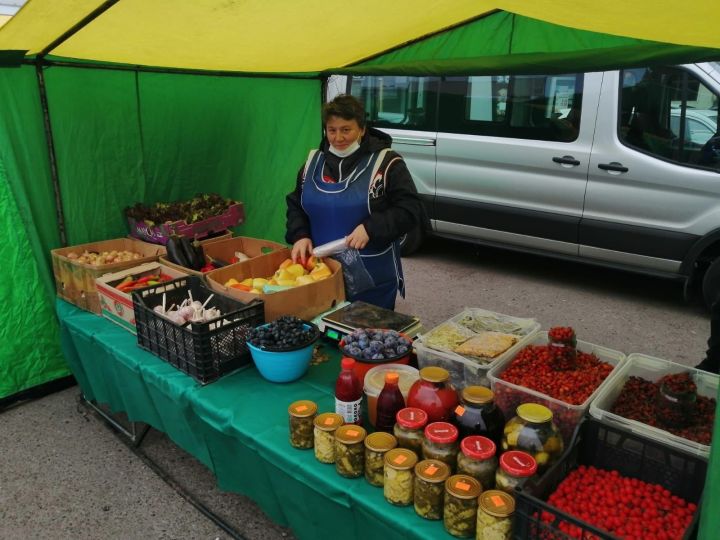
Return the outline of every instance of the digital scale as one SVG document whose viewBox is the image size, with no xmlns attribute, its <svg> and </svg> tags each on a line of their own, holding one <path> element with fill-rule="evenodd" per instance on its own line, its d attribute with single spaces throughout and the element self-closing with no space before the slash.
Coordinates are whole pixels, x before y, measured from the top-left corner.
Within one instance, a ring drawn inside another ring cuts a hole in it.
<svg viewBox="0 0 720 540">
<path fill-rule="evenodd" d="M 326 339 L 339 342 L 347 335 L 360 328 L 373 328 L 394 330 L 405 334 L 413 339 L 422 332 L 422 327 L 419 318 L 399 313 L 360 301 L 349 303 L 345 302 L 333 310 L 322 314 L 314 321 Z"/>
</svg>

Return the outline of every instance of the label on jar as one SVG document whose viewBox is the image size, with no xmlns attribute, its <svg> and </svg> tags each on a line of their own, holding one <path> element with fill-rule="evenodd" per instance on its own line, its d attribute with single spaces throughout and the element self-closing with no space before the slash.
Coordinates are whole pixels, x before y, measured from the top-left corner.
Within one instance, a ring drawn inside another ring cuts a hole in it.
<svg viewBox="0 0 720 540">
<path fill-rule="evenodd" d="M 440 469 L 437 467 L 433 464 L 432 464 L 425 469 L 425 473 L 430 476 L 432 476 Z"/>
<path fill-rule="evenodd" d="M 465 410 L 464 406 L 458 405 L 455 410 L 455 414 L 458 416 L 462 416 L 464 414 Z"/>
<path fill-rule="evenodd" d="M 361 408 L 362 398 L 351 402 L 342 401 L 336 398 L 335 401 L 335 412 L 343 417 L 345 423 L 360 424 L 361 422 Z"/>
</svg>

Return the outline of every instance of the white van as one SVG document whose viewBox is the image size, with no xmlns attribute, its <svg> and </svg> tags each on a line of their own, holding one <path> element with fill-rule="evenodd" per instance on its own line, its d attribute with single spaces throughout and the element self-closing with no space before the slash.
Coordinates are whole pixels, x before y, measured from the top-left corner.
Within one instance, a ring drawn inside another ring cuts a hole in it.
<svg viewBox="0 0 720 540">
<path fill-rule="evenodd" d="M 720 139 L 717 128 L 720 87 L 720 64 L 710 63 L 669 67 L 636 68 L 618 71 L 549 75 L 446 77 L 365 76 L 348 78 L 348 91 L 365 102 L 370 124 L 392 135 L 394 148 L 405 157 L 430 217 L 426 233 L 685 280 L 686 285 L 700 284 L 707 303 L 720 294 Z M 406 254 L 418 248 L 424 233 L 420 230 L 405 239 Z"/>
</svg>

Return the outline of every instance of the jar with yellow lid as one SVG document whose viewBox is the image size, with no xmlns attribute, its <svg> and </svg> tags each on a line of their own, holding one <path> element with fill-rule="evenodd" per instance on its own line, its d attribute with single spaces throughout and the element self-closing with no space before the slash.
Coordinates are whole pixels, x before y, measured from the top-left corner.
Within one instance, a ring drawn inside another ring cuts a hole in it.
<svg viewBox="0 0 720 540">
<path fill-rule="evenodd" d="M 493 489 L 495 482 L 495 476 L 498 465 L 498 459 L 496 453 L 496 447 L 493 441 L 486 437 L 476 435 L 472 435 L 464 438 L 461 442 L 460 449 L 457 458 L 457 472 L 460 474 L 465 474 L 473 477 L 480 482 L 483 489 Z"/>
<path fill-rule="evenodd" d="M 499 460 L 499 466 L 496 472 L 495 484 L 498 490 L 501 490 L 513 496 L 516 487 L 537 473 L 537 465 L 533 457 L 528 453 L 521 451 L 512 450 L 503 453 Z"/>
<path fill-rule="evenodd" d="M 317 411 L 317 406 L 314 402 L 307 400 L 301 400 L 292 403 L 288 408 L 289 418 L 289 439 L 292 446 L 299 449 L 308 449 L 313 447 L 313 424 Z"/>
<path fill-rule="evenodd" d="M 417 457 L 415 453 L 410 450 L 402 448 L 396 448 L 389 451 L 385 454 L 384 471 L 384 496 L 386 500 L 392 504 L 399 506 L 407 506 L 413 503 L 414 473 L 414 468 L 417 462 Z"/>
<path fill-rule="evenodd" d="M 335 465 L 337 473 L 346 478 L 356 478 L 362 476 L 364 472 L 365 457 L 364 452 L 364 442 L 366 435 L 366 430 L 360 426 L 351 424 L 341 426 L 335 430 Z"/>
<path fill-rule="evenodd" d="M 518 406 L 516 410 L 517 415 L 505 425 L 502 446 L 502 450 L 521 450 L 530 454 L 537 463 L 540 474 L 560 458 L 564 447 L 562 436 L 557 427 L 552 421 L 553 415 L 549 408 L 535 403 L 525 403 Z"/>
<path fill-rule="evenodd" d="M 422 455 L 423 459 L 436 459 L 445 463 L 454 471 L 456 466 L 458 449 L 458 431 L 455 426 L 447 422 L 434 422 L 427 425 L 424 431 L 425 437 L 422 444 Z"/>
<path fill-rule="evenodd" d="M 443 517 L 444 495 L 445 488 L 444 482 L 450 475 L 450 468 L 444 463 L 440 461 L 431 459 L 420 461 L 415 467 L 415 472 L 413 502 L 416 513 L 423 518 L 431 520 L 439 520 Z"/>
<path fill-rule="evenodd" d="M 419 373 L 420 377 L 411 387 L 408 394 L 406 405 L 424 410 L 428 416 L 428 422 L 448 421 L 452 410 L 457 406 L 458 400 L 457 394 L 449 382 L 449 372 L 443 368 L 434 366 L 422 368 Z"/>
<path fill-rule="evenodd" d="M 494 402 L 494 394 L 491 389 L 481 386 L 468 386 L 462 390 L 460 404 L 453 409 L 450 421 L 458 427 L 461 439 L 473 435 L 479 435 L 491 439 L 498 447 L 501 443 L 505 421 L 503 414 Z"/>
<path fill-rule="evenodd" d="M 365 449 L 365 463 L 364 472 L 366 480 L 372 485 L 377 486 L 383 486 L 384 482 L 384 462 L 385 454 L 397 446 L 397 441 L 394 436 L 384 432 L 376 432 L 367 436 L 364 441 Z"/>
<path fill-rule="evenodd" d="M 413 451 L 419 456 L 422 454 L 422 442 L 424 437 L 423 432 L 428 420 L 427 414 L 421 409 L 410 407 L 406 407 L 397 412 L 394 430 L 394 434 L 397 439 L 399 447 L 407 448 Z"/>
<path fill-rule="evenodd" d="M 473 537 L 475 533 L 478 504 L 478 498 L 482 491 L 481 483 L 469 476 L 460 474 L 449 477 L 445 483 L 445 495 L 443 515 L 443 522 L 446 530 L 452 535 L 458 537 Z"/>
<path fill-rule="evenodd" d="M 314 451 L 316 459 L 322 463 L 331 464 L 335 462 L 335 431 L 345 422 L 341 415 L 334 413 L 323 413 L 315 417 L 314 422 Z"/>
<path fill-rule="evenodd" d="M 512 518 L 515 508 L 515 501 L 513 497 L 503 491 L 493 490 L 483 491 L 479 498 L 476 526 L 476 540 L 510 540 L 512 537 Z"/>
</svg>

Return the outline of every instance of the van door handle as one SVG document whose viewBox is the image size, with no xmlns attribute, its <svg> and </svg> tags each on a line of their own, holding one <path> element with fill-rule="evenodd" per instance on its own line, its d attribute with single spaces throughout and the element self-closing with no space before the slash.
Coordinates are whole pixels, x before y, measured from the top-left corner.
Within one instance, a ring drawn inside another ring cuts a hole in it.
<svg viewBox="0 0 720 540">
<path fill-rule="evenodd" d="M 622 164 L 618 162 L 612 162 L 607 164 L 602 163 L 598 164 L 598 168 L 603 170 L 616 172 L 620 172 L 624 173 L 630 170 L 626 167 L 622 166 Z"/>
<path fill-rule="evenodd" d="M 553 156 L 552 161 L 559 164 L 570 165 L 576 166 L 580 165 L 580 161 L 576 160 L 573 156 L 567 155 L 566 156 L 560 157 L 554 157 Z"/>
</svg>

